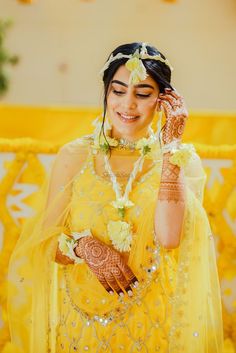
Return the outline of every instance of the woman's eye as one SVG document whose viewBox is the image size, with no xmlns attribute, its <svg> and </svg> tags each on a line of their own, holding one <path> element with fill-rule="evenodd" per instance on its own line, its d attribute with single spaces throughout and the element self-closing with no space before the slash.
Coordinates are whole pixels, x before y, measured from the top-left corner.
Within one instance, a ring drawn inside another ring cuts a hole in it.
<svg viewBox="0 0 236 353">
<path fill-rule="evenodd" d="M 136 93 L 136 96 L 140 98 L 146 98 L 150 96 L 152 94 L 142 94 Z M 124 95 L 125 93 L 126 92 L 120 91 L 113 89 L 112 92 L 117 95 Z"/>
<path fill-rule="evenodd" d="M 152 94 L 138 94 L 137 92 L 137 96 L 142 98 L 146 98 L 150 96 Z"/>
<path fill-rule="evenodd" d="M 113 93 L 118 94 L 116 95 L 121 95 L 125 93 L 125 92 L 114 90 L 113 89 Z"/>
</svg>

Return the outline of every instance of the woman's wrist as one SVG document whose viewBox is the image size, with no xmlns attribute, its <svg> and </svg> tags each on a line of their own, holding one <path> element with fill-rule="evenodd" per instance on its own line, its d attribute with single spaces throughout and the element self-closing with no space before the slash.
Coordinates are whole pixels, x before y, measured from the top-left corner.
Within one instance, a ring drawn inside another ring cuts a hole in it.
<svg viewBox="0 0 236 353">
<path fill-rule="evenodd" d="M 170 159 L 172 158 L 172 154 L 169 152 L 163 156 L 162 172 L 161 175 L 160 186 L 158 195 L 158 199 L 162 201 L 168 201 L 183 202 L 184 200 L 184 188 L 185 188 L 183 176 L 183 169 L 179 166 L 172 163 L 171 163 Z"/>
<path fill-rule="evenodd" d="M 84 262 L 81 256 L 80 255 L 81 252 L 77 251 L 80 240 L 86 237 L 92 237 L 91 230 L 87 229 L 80 232 L 71 232 L 71 235 L 69 236 L 63 233 L 61 233 L 58 240 L 59 244 L 59 248 L 62 254 L 63 255 L 71 259 L 76 264 Z"/>
<path fill-rule="evenodd" d="M 83 252 L 82 250 L 84 245 L 87 241 L 87 238 L 91 236 L 84 236 L 77 240 L 77 244 L 74 249 L 74 252 L 76 256 L 82 259 L 83 259 Z"/>
<path fill-rule="evenodd" d="M 57 264 L 65 265 L 74 264 L 74 260 L 67 256 L 63 254 L 61 250 L 60 251 L 59 243 L 56 250 L 55 262 L 59 263 Z"/>
<path fill-rule="evenodd" d="M 163 162 L 162 169 L 163 169 L 168 165 L 170 164 L 175 166 L 182 170 L 188 163 L 194 152 L 194 148 L 192 145 L 179 143 L 178 145 L 177 145 L 173 148 L 167 148 L 166 150 L 164 145 L 162 157 L 163 155 Z"/>
</svg>

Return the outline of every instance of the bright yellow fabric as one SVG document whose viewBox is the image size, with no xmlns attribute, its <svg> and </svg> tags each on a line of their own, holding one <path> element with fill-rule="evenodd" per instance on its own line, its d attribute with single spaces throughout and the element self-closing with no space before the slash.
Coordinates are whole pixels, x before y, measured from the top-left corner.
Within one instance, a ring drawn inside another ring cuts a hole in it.
<svg viewBox="0 0 236 353">
<path fill-rule="evenodd" d="M 100 157 L 93 154 L 87 139 L 69 144 L 64 150 L 67 163 L 71 160 L 78 162 L 78 169 L 74 176 L 57 194 L 47 208 L 47 197 L 50 184 L 46 183 L 36 202 L 37 216 L 27 222 L 11 258 L 9 269 L 9 287 L 8 308 L 9 320 L 12 343 L 27 353 L 66 352 L 77 351 L 104 352 L 151 352 L 155 351 L 173 353 L 222 353 L 223 346 L 220 292 L 215 257 L 214 245 L 208 220 L 202 205 L 202 192 L 206 177 L 203 168 L 198 178 L 188 177 L 186 167 L 187 199 L 185 216 L 180 247 L 173 250 L 166 250 L 154 242 L 153 225 L 154 210 L 160 178 L 161 160 L 157 158 L 154 165 L 134 185 L 129 197 L 136 205 L 127 211 L 126 220 L 132 222 L 135 230 L 128 263 L 140 281 L 140 287 L 134 291 L 134 297 L 118 301 L 117 297 L 108 294 L 85 264 L 62 266 L 54 262 L 58 236 L 64 228 L 79 231 L 89 227 L 94 235 L 109 244 L 105 225 L 109 219 L 117 220 L 118 215 L 109 203 L 114 200 L 114 192 L 111 186 L 95 168 Z M 106 326 L 96 322 L 88 324 L 92 315 L 108 315 L 112 313 L 116 318 Z M 154 250 L 158 250 L 157 271 L 150 273 L 146 270 L 154 264 Z M 69 202 L 66 208 L 60 208 L 69 194 Z M 130 159 L 125 157 L 123 166 L 128 166 Z M 61 186 L 58 181 L 57 187 Z"/>
</svg>

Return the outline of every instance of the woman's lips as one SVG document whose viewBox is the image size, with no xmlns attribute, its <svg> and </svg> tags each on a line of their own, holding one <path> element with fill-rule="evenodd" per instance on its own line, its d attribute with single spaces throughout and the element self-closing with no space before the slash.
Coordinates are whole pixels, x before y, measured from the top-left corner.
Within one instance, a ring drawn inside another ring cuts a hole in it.
<svg viewBox="0 0 236 353">
<path fill-rule="evenodd" d="M 139 119 L 139 116 L 129 115 L 123 114 L 121 113 L 117 113 L 119 118 L 122 122 L 129 123 L 131 123 Z"/>
</svg>

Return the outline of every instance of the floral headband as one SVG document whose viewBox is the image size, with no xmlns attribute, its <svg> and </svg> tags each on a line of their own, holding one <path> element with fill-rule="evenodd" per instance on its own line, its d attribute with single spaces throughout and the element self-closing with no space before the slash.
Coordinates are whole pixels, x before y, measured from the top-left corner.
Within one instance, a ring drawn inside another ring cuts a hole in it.
<svg viewBox="0 0 236 353">
<path fill-rule="evenodd" d="M 133 54 L 126 55 L 128 54 L 118 53 L 114 57 L 112 53 L 111 55 L 100 72 L 100 74 L 103 74 L 105 70 L 107 70 L 111 63 L 116 60 L 123 58 L 127 58 L 129 59 L 126 63 L 125 65 L 127 69 L 131 72 L 129 83 L 134 84 L 136 84 L 141 81 L 146 79 L 148 75 L 145 67 L 143 64 L 142 60 L 147 59 L 155 60 L 160 61 L 169 66 L 170 70 L 173 71 L 173 67 L 172 67 L 167 59 L 163 59 L 160 54 L 156 55 L 149 55 L 147 51 L 146 44 L 147 43 L 143 43 L 142 46 L 140 53 L 138 48 Z"/>
</svg>

